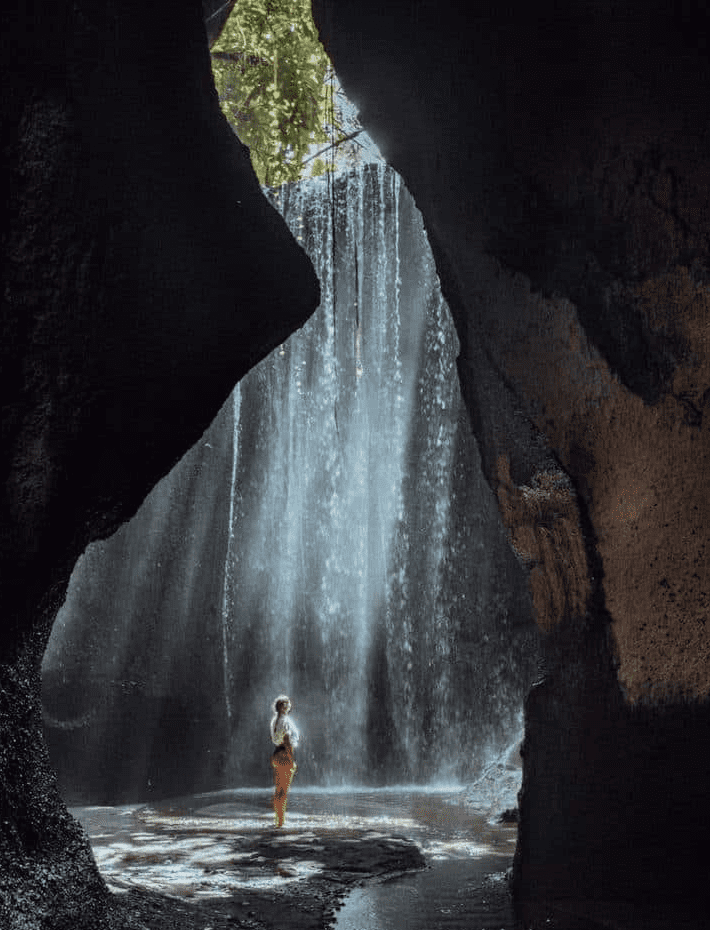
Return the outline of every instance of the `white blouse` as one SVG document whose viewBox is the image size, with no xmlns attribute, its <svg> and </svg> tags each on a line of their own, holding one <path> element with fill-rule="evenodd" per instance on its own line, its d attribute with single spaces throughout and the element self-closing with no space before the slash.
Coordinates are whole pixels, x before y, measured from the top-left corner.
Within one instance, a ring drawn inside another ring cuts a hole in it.
<svg viewBox="0 0 710 930">
<path fill-rule="evenodd" d="M 281 714 L 276 716 L 272 719 L 271 726 L 271 737 L 274 745 L 279 746 L 283 744 L 285 736 L 288 735 L 292 749 L 297 747 L 299 739 L 299 734 L 297 728 L 288 715 Z"/>
</svg>

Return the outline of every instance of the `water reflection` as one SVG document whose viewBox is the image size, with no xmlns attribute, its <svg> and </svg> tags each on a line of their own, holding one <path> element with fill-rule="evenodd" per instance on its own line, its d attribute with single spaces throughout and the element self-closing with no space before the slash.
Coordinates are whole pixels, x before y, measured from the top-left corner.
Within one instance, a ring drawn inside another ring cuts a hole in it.
<svg viewBox="0 0 710 930">
<path fill-rule="evenodd" d="M 500 857 L 483 856 L 450 860 L 436 864 L 432 869 L 399 878 L 395 881 L 356 888 L 350 893 L 334 924 L 336 930 L 427 930 L 519 930 L 507 888 L 505 873 L 493 871 L 501 867 Z"/>
<path fill-rule="evenodd" d="M 373 841 L 396 834 L 416 843 L 431 866 L 453 866 L 458 883 L 473 863 L 485 863 L 485 872 L 506 870 L 511 861 L 515 840 L 515 828 L 490 824 L 463 803 L 461 790 L 413 790 L 402 788 L 364 791 L 354 790 L 328 791 L 293 788 L 285 830 L 272 830 L 271 792 L 267 789 L 226 791 L 182 798 L 160 804 L 78 808 L 73 811 L 88 832 L 99 868 L 112 889 L 119 892 L 136 886 L 164 893 L 193 897 L 229 897 L 243 890 L 277 890 L 288 884 L 305 881 L 333 867 L 333 840 Z M 414 894 L 413 886 L 404 884 L 402 894 Z"/>
</svg>

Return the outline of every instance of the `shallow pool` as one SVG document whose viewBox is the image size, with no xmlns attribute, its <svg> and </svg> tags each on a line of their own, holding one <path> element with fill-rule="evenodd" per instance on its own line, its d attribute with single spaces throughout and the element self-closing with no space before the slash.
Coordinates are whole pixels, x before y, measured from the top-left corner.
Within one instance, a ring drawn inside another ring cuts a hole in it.
<svg viewBox="0 0 710 930">
<path fill-rule="evenodd" d="M 515 827 L 493 824 L 463 803 L 462 790 L 447 788 L 432 790 L 402 786 L 379 790 L 341 788 L 333 790 L 293 788 L 289 800 L 285 834 L 290 838 L 341 835 L 363 830 L 404 836 L 418 844 L 428 864 L 427 869 L 351 890 L 335 921 L 335 930 L 380 930 L 464 928 L 468 930 L 514 930 L 515 922 L 503 875 L 512 862 L 516 836 Z M 100 870 L 115 892 L 135 887 L 195 898 L 232 898 L 241 892 L 274 890 L 315 877 L 324 863 L 304 861 L 277 870 L 250 854 L 236 855 L 239 845 L 272 829 L 271 790 L 237 789 L 142 805 L 74 808 L 74 812 L 89 834 Z"/>
</svg>

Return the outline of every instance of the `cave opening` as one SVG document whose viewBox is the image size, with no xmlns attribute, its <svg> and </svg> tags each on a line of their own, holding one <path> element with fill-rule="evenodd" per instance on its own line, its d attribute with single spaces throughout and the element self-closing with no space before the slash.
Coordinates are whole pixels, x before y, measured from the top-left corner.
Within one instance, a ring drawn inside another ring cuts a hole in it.
<svg viewBox="0 0 710 930">
<path fill-rule="evenodd" d="M 322 288 L 321 306 L 309 322 L 241 380 L 204 436 L 150 494 L 136 516 L 110 539 L 91 545 L 75 569 L 64 606 L 55 623 L 42 666 L 45 733 L 65 797 L 71 803 L 118 803 L 264 783 L 265 723 L 275 693 L 291 693 L 302 732 L 299 784 L 317 786 L 468 785 L 522 737 L 522 702 L 537 671 L 537 641 L 523 572 L 509 547 L 494 498 L 482 475 L 477 447 L 461 400 L 456 369 L 457 340 L 419 212 L 400 178 L 380 158 L 266 192 L 314 263 Z"/>
<path fill-rule="evenodd" d="M 420 215 L 402 180 L 368 144 L 366 159 L 349 159 L 338 171 L 264 191 L 312 260 L 321 284 L 321 305 L 313 318 L 240 381 L 202 438 L 152 491 L 134 518 L 110 538 L 90 545 L 77 564 L 45 654 L 42 671 L 44 732 L 63 795 L 90 834 L 97 860 L 113 891 L 132 881 L 130 859 L 149 861 L 156 890 L 182 893 L 180 882 L 198 880 L 187 871 L 160 872 L 173 856 L 203 857 L 204 837 L 171 847 L 162 834 L 174 830 L 190 806 L 172 810 L 170 799 L 220 795 L 227 834 L 269 780 L 266 723 L 274 693 L 291 693 L 302 735 L 297 788 L 310 823 L 385 824 L 429 831 L 420 843 L 434 859 L 478 860 L 478 872 L 511 857 L 515 826 L 479 849 L 461 831 L 491 832 L 484 819 L 471 816 L 462 792 L 475 786 L 475 801 L 496 813 L 515 805 L 521 774 L 522 704 L 538 669 L 538 643 L 524 571 L 511 550 L 496 502 L 482 473 L 478 450 L 460 394 L 456 364 L 458 342 Z M 141 811 L 140 851 L 117 853 L 136 805 Z M 401 793 L 413 796 L 413 819 L 401 815 Z M 213 836 L 208 843 L 215 864 L 227 850 Z M 378 789 L 394 800 L 394 812 L 375 793 Z M 135 881 L 151 886 L 138 865 Z M 365 805 L 383 812 L 368 820 Z"/>
</svg>

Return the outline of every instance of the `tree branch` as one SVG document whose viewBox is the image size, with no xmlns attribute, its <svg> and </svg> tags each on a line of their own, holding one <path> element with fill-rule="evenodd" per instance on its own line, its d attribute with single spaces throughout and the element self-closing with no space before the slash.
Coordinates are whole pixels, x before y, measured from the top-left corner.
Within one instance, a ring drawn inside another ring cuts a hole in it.
<svg viewBox="0 0 710 930">
<path fill-rule="evenodd" d="M 303 166 L 315 159 L 331 149 L 335 148 L 345 142 L 354 138 L 363 132 L 363 129 L 359 129 L 331 143 L 311 156 L 302 163 Z"/>
<path fill-rule="evenodd" d="M 235 52 L 217 51 L 211 51 L 212 58 L 222 61 L 230 61 L 235 63 L 248 64 L 252 66 L 259 65 L 271 65 L 270 60 L 254 55 L 246 55 L 242 52 L 234 51 Z"/>
<path fill-rule="evenodd" d="M 237 0 L 228 0 L 216 10 L 206 17 L 205 21 L 205 25 L 208 37 L 208 43 L 210 48 L 218 41 L 231 12 Z"/>
</svg>

